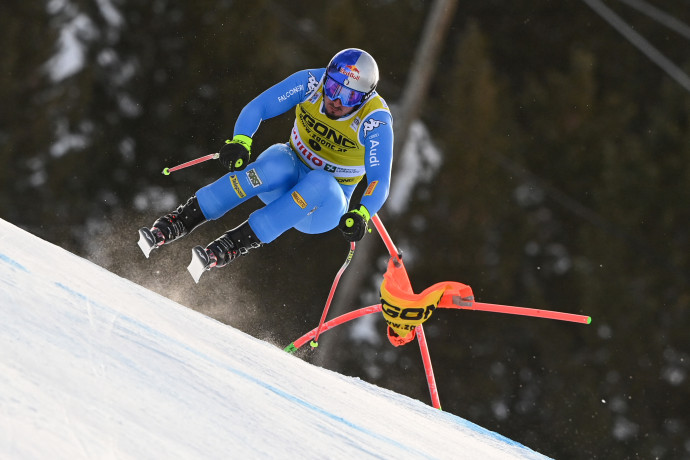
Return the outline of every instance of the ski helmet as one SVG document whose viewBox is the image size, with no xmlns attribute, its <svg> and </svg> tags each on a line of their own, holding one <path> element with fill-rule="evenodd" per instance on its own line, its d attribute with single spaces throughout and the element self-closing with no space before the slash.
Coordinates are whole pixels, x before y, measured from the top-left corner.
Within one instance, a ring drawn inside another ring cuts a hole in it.
<svg viewBox="0 0 690 460">
<path fill-rule="evenodd" d="M 326 72 L 324 86 L 324 92 L 331 99 L 339 99 L 344 106 L 353 107 L 363 103 L 375 90 L 379 77 L 378 67 L 376 62 L 370 54 L 360 49 L 348 48 L 337 53 L 329 62 Z"/>
</svg>

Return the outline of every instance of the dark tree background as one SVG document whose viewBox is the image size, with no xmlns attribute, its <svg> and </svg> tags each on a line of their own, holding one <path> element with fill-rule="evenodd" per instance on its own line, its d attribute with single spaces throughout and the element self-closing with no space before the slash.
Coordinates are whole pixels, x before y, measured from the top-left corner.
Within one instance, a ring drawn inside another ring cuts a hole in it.
<svg viewBox="0 0 690 460">
<path fill-rule="evenodd" d="M 533 0 L 493 1 L 459 1 L 421 116 L 444 160 L 435 178 L 414 189 L 404 214 L 384 221 L 395 242 L 407 253 L 407 267 L 416 291 L 442 279 L 470 283 L 478 300 L 592 315 L 590 326 L 484 313 L 440 311 L 425 324 L 443 408 L 555 458 L 682 458 L 690 456 L 690 342 L 688 310 L 690 303 L 690 94 L 580 1 Z M 299 69 L 324 66 L 335 52 L 346 47 L 362 47 L 375 55 L 382 73 L 379 91 L 392 105 L 399 101 L 431 2 L 406 0 L 307 2 L 204 0 L 192 2 L 113 0 L 6 1 L 0 5 L 0 217 L 198 311 L 282 347 L 317 325 L 331 283 L 348 249 L 338 231 L 311 237 L 290 230 L 277 241 L 194 284 L 185 269 L 192 245 L 206 243 L 244 220 L 259 204 L 251 202 L 146 260 L 135 246 L 137 228 L 148 224 L 224 173 L 214 161 L 165 177 L 160 170 L 216 150 L 231 131 L 240 109 L 261 91 Z M 395 348 L 385 340 L 383 318 L 373 319 L 374 334 L 363 338 L 360 325 L 345 326 L 322 337 L 333 344 L 320 364 L 427 402 L 429 397 L 417 345 Z M 678 66 L 690 72 L 687 40 L 620 1 L 605 2 Z M 287 139 L 293 120 L 291 113 L 263 123 L 254 141 L 254 152 Z M 690 1 L 653 0 L 654 6 L 690 24 Z M 374 262 L 362 288 L 362 302 L 375 301 L 382 268 Z M 319 351 L 300 353 L 310 361 Z"/>
</svg>

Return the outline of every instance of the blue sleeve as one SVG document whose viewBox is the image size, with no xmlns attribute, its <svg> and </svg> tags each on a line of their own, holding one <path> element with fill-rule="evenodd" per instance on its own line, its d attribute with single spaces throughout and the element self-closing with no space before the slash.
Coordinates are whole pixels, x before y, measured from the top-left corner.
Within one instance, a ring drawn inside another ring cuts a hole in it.
<svg viewBox="0 0 690 460">
<path fill-rule="evenodd" d="M 236 122 L 233 135 L 240 134 L 253 137 L 262 121 L 283 114 L 308 98 L 316 88 L 325 71 L 324 67 L 320 69 L 308 69 L 297 72 L 263 92 L 243 108 Z"/>
<path fill-rule="evenodd" d="M 360 204 L 365 206 L 371 216 L 378 212 L 388 197 L 392 167 L 393 149 L 393 122 L 391 114 L 387 111 L 381 110 L 372 113 L 364 121 L 360 130 L 360 140 L 365 146 L 365 164 L 367 183 L 367 187 L 361 199 Z"/>
</svg>

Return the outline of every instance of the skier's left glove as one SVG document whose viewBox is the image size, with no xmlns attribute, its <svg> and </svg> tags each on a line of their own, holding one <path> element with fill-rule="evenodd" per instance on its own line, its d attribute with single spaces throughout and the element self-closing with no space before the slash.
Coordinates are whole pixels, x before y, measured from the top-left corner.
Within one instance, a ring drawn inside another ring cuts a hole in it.
<svg viewBox="0 0 690 460">
<path fill-rule="evenodd" d="M 361 240 L 367 230 L 367 224 L 370 218 L 369 213 L 365 206 L 361 205 L 359 208 L 351 210 L 343 215 L 340 220 L 338 227 L 341 231 L 345 239 L 350 242 L 356 242 Z"/>
<path fill-rule="evenodd" d="M 251 151 L 252 138 L 247 136 L 238 134 L 234 136 L 232 140 L 226 140 L 225 143 L 220 150 L 218 160 L 225 168 L 232 172 L 244 169 L 249 162 Z"/>
</svg>

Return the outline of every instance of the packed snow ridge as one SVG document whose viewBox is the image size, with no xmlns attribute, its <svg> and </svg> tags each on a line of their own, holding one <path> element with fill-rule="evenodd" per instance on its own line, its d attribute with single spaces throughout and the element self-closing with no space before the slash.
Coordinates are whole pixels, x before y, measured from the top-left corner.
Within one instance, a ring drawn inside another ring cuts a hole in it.
<svg viewBox="0 0 690 460">
<path fill-rule="evenodd" d="M 120 459 L 349 458 L 541 459 L 546 458 L 524 446 L 453 415 L 385 389 L 311 365 L 290 354 L 152 292 L 26 232 L 0 219 L 0 459 L 77 459 L 116 458 Z"/>
</svg>

